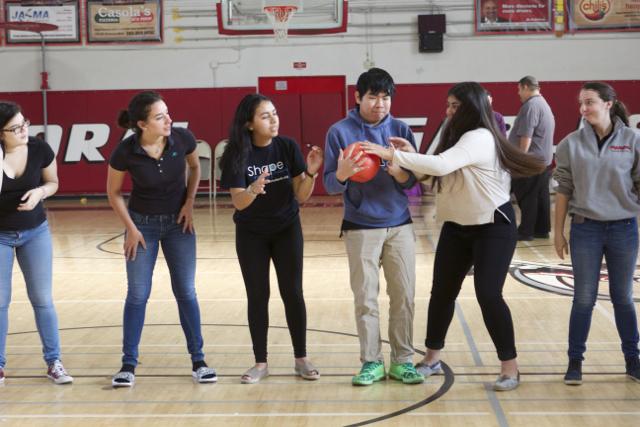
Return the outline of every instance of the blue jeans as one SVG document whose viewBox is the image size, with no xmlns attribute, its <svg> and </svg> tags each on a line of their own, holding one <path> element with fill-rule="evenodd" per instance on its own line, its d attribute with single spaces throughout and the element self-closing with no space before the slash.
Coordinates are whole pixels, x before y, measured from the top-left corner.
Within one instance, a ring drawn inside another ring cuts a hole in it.
<svg viewBox="0 0 640 427">
<path fill-rule="evenodd" d="M 638 230 L 636 218 L 615 221 L 600 221 L 585 219 L 583 223 L 572 222 L 570 240 L 571 257 L 574 275 L 574 294 L 569 327 L 569 344 L 568 355 L 570 359 L 583 360 L 583 354 L 586 350 L 586 344 L 591 322 L 593 308 L 597 299 L 602 259 L 605 258 L 608 273 L 610 297 L 613 304 L 616 324 L 625 358 L 637 358 L 639 354 L 638 344 L 639 339 L 635 305 L 633 299 L 632 285 L 638 252 Z"/>
<path fill-rule="evenodd" d="M 4 367 L 6 362 L 6 341 L 8 330 L 8 310 L 11 299 L 12 275 L 14 256 L 14 252 L 23 274 L 26 285 L 28 296 L 34 311 L 36 323 L 43 347 L 44 360 L 49 364 L 60 357 L 60 344 L 57 317 L 52 298 L 52 243 L 47 221 L 34 228 L 17 231 L 0 231 L 0 367 Z"/>
<path fill-rule="evenodd" d="M 203 341 L 201 331 L 200 312 L 195 289 L 196 243 L 195 234 L 183 233 L 181 224 L 176 223 L 177 215 L 142 215 L 130 211 L 131 218 L 145 239 L 146 250 L 139 244 L 135 260 L 126 262 L 128 285 L 128 291 L 124 309 L 123 332 L 123 364 L 137 366 L 138 348 L 144 323 L 146 306 L 151 290 L 153 273 L 160 245 L 170 272 L 172 290 L 178 305 L 180 322 L 186 339 L 187 348 L 193 362 L 204 360 Z"/>
</svg>

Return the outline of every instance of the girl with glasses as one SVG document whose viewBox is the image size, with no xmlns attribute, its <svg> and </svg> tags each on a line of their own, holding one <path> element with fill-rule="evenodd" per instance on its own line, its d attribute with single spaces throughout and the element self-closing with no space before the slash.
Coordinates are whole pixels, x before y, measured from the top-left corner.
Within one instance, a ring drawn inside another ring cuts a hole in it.
<svg viewBox="0 0 640 427">
<path fill-rule="evenodd" d="M 4 368 L 6 361 L 6 341 L 8 329 L 8 309 L 11 298 L 13 259 L 17 258 L 24 277 L 28 296 L 34 311 L 37 327 L 43 346 L 44 359 L 48 366 L 47 377 L 57 384 L 71 383 L 73 379 L 66 371 L 60 360 L 60 345 L 57 316 L 52 297 L 52 242 L 45 211 L 42 201 L 57 192 L 58 182 L 55 154 L 47 143 L 28 136 L 29 121 L 24 118 L 19 105 L 11 102 L 0 102 L 0 218 L 0 384 L 4 382 Z"/>
</svg>

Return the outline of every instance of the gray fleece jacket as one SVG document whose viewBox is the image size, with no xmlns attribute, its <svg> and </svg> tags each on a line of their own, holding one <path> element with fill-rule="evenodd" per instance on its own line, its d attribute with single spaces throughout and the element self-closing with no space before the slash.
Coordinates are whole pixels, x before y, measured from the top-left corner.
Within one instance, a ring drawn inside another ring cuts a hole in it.
<svg viewBox="0 0 640 427">
<path fill-rule="evenodd" d="M 593 128 L 589 123 L 583 120 L 583 127 L 571 133 L 561 141 L 556 150 L 556 168 L 553 175 L 558 184 L 556 191 L 569 196 L 569 214 L 577 214 L 595 220 L 610 221 L 636 217 L 640 212 L 640 132 L 627 126 L 617 117 L 612 134 L 601 149 L 598 149 L 597 138 Z"/>
</svg>

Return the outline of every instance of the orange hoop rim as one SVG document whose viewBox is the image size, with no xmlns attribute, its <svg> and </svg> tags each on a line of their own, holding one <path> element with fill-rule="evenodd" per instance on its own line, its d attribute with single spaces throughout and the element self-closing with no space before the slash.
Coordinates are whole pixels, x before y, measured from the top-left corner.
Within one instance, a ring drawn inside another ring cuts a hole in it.
<svg viewBox="0 0 640 427">
<path fill-rule="evenodd" d="M 287 21 L 289 17 L 292 12 L 296 12 L 299 8 L 297 6 L 289 5 L 274 5 L 270 6 L 263 7 L 264 12 L 274 17 L 278 21 L 282 22 Z"/>
</svg>

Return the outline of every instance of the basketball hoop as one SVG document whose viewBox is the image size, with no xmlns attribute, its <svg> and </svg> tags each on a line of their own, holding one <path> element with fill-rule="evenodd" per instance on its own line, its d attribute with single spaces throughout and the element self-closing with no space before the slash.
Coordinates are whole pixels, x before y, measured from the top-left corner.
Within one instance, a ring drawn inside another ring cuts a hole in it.
<svg viewBox="0 0 640 427">
<path fill-rule="evenodd" d="M 288 5 L 276 5 L 272 6 L 267 6 L 262 9 L 264 10 L 273 26 L 275 40 L 279 42 L 287 40 L 289 22 L 298 9 L 298 6 Z"/>
<path fill-rule="evenodd" d="M 7 21 L 3 22 L 0 22 L 0 29 L 10 30 L 25 31 L 34 32 L 39 33 L 47 31 L 54 31 L 58 29 L 58 26 L 54 24 L 38 22 L 12 21 Z"/>
</svg>

